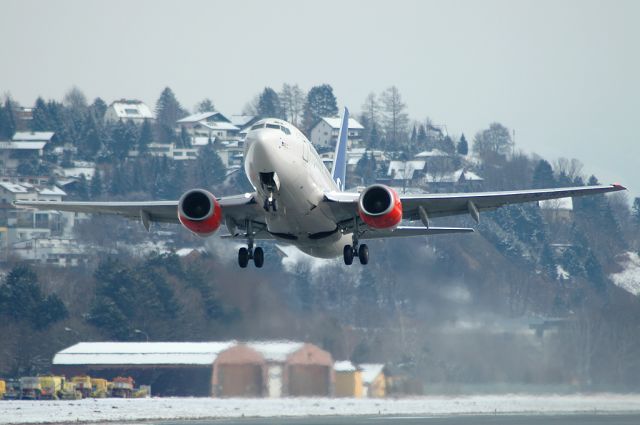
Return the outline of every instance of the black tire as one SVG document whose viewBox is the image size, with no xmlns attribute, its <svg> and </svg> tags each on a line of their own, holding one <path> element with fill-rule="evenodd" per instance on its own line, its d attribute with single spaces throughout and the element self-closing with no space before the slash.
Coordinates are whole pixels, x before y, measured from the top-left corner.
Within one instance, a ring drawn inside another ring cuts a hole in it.
<svg viewBox="0 0 640 425">
<path fill-rule="evenodd" d="M 239 249 L 238 254 L 238 263 L 241 268 L 246 268 L 248 264 L 249 258 L 249 253 L 247 248 L 243 247 Z"/>
<path fill-rule="evenodd" d="M 268 199 L 265 199 L 263 205 L 263 209 L 267 212 L 269 212 L 270 205 Z"/>
<path fill-rule="evenodd" d="M 277 212 L 277 201 L 278 200 L 274 199 L 272 201 L 272 210 L 273 212 Z"/>
<path fill-rule="evenodd" d="M 258 268 L 262 267 L 264 263 L 264 252 L 262 248 L 257 246 L 254 250 L 253 258 L 255 266 Z"/>
<path fill-rule="evenodd" d="M 354 251 L 352 246 L 350 245 L 346 245 L 343 250 L 343 254 L 344 262 L 346 265 L 350 265 L 353 263 Z"/>
<path fill-rule="evenodd" d="M 360 261 L 361 264 L 364 265 L 368 264 L 369 260 L 369 250 L 367 245 L 365 244 L 361 244 L 358 250 L 358 257 Z"/>
</svg>

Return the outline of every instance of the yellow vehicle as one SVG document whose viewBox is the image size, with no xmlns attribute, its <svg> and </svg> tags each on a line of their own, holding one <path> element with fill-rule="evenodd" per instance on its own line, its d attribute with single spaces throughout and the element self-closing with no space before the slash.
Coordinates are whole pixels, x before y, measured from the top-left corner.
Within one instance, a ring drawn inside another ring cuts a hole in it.
<svg viewBox="0 0 640 425">
<path fill-rule="evenodd" d="M 40 376 L 41 396 L 42 399 L 50 399 L 54 400 L 59 398 L 62 391 L 65 380 L 65 378 L 61 376 Z"/>
<path fill-rule="evenodd" d="M 67 381 L 63 384 L 63 388 L 60 397 L 65 400 L 76 400 L 82 398 L 81 392 L 76 389 L 76 384 L 73 382 Z"/>
<path fill-rule="evenodd" d="M 4 380 L 0 380 L 0 399 L 4 398 L 4 395 L 6 391 L 6 384 Z"/>
<path fill-rule="evenodd" d="M 106 379 L 96 378 L 91 378 L 92 391 L 91 396 L 95 398 L 104 398 L 109 396 L 108 382 Z"/>
<path fill-rule="evenodd" d="M 151 396 L 151 386 L 145 385 L 140 385 L 140 387 L 134 390 L 133 394 L 133 398 L 150 398 Z"/>
<path fill-rule="evenodd" d="M 129 377 L 116 377 L 113 381 L 112 396 L 122 398 L 131 398 L 133 394 L 133 390 L 134 382 L 133 378 Z"/>
<path fill-rule="evenodd" d="M 76 384 L 76 390 L 82 394 L 82 398 L 86 398 L 91 397 L 92 391 L 92 386 L 91 377 L 84 375 L 79 376 L 72 377 L 72 382 Z"/>
</svg>

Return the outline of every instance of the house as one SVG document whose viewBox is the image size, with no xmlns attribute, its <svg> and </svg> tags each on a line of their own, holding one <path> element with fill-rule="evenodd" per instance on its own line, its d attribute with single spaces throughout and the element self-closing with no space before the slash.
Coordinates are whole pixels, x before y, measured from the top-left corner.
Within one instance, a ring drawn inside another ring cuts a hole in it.
<svg viewBox="0 0 640 425">
<path fill-rule="evenodd" d="M 43 158 L 46 146 L 48 141 L 0 141 L 0 169 L 4 169 L 3 174 L 8 175 L 13 175 L 17 174 L 19 166 L 24 163 L 40 162 Z"/>
<path fill-rule="evenodd" d="M 231 140 L 237 138 L 241 129 L 235 125 L 225 116 L 219 112 L 213 111 L 194 114 L 181 119 L 176 122 L 176 132 L 180 133 L 183 128 L 192 139 L 199 138 L 205 138 L 209 140 L 215 139 L 222 140 Z"/>
<path fill-rule="evenodd" d="M 335 378 L 335 388 L 334 395 L 337 397 L 342 397 L 359 398 L 363 396 L 363 390 L 362 373 L 361 369 L 353 365 L 353 363 L 349 361 L 339 361 L 334 364 Z"/>
<path fill-rule="evenodd" d="M 153 120 L 154 116 L 150 108 L 146 104 L 139 100 L 120 99 L 111 103 L 107 109 L 104 116 L 105 122 L 109 122 L 126 121 L 130 120 L 137 124 L 141 124 L 146 120 Z"/>
<path fill-rule="evenodd" d="M 424 176 L 424 172 L 426 161 L 422 160 L 412 160 L 410 161 L 390 161 L 388 167 L 387 176 L 390 180 L 389 184 L 393 185 L 412 186 L 418 185 Z"/>
<path fill-rule="evenodd" d="M 441 173 L 429 172 L 426 173 L 422 182 L 422 185 L 427 187 L 430 191 L 437 192 L 458 190 L 462 189 L 467 190 L 479 190 L 481 187 L 484 179 L 475 173 L 464 168 L 463 168 L 450 172 L 445 172 Z"/>
<path fill-rule="evenodd" d="M 543 215 L 550 221 L 554 222 L 570 220 L 573 210 L 573 198 L 558 198 L 560 199 L 555 199 L 540 201 L 538 203 L 539 207 L 542 211 Z"/>
<path fill-rule="evenodd" d="M 340 129 L 341 119 L 337 117 L 323 117 L 312 127 L 311 132 L 310 141 L 318 148 L 326 148 L 326 149 L 335 147 Z M 364 128 L 358 121 L 352 118 L 349 118 L 348 125 L 348 139 L 349 143 L 348 147 L 355 146 L 359 146 L 362 141 L 362 135 Z"/>
</svg>

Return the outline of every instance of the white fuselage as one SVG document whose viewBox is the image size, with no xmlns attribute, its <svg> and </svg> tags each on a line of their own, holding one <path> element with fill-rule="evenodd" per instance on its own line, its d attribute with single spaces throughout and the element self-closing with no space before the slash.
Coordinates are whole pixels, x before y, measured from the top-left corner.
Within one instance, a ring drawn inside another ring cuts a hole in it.
<svg viewBox="0 0 640 425">
<path fill-rule="evenodd" d="M 351 244 L 351 236 L 341 232 L 332 216 L 322 202 L 325 193 L 339 190 L 326 167 L 310 142 L 298 129 L 283 120 L 267 119 L 255 124 L 245 138 L 245 171 L 249 180 L 256 190 L 259 202 L 263 203 L 265 199 L 271 197 L 277 201 L 277 211 L 265 211 L 267 230 L 278 240 L 295 246 L 304 252 L 315 257 L 330 258 L 340 256 L 345 245 Z"/>
</svg>

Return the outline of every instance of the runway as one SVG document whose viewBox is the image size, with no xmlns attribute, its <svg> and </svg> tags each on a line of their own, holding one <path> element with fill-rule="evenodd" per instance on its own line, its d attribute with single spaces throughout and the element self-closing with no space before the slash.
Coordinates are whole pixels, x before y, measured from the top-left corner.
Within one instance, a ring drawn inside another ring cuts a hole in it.
<svg viewBox="0 0 640 425">
<path fill-rule="evenodd" d="M 200 421 L 175 421 L 151 422 L 155 425 L 366 425 L 376 424 L 427 425 L 534 425 L 540 424 L 551 425 L 635 425 L 640 424 L 640 414 L 624 415 L 626 414 L 616 415 L 595 414 L 585 415 L 539 415 L 484 415 L 478 416 L 472 415 L 439 417 L 429 416 L 365 416 L 351 417 L 347 416 L 337 417 L 285 418 L 246 418 Z"/>
</svg>

